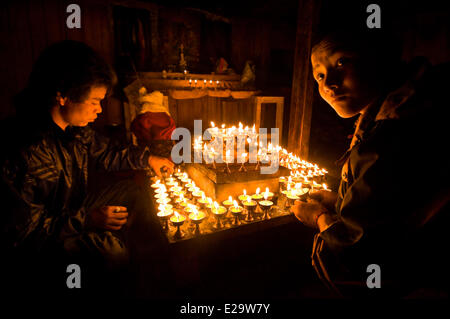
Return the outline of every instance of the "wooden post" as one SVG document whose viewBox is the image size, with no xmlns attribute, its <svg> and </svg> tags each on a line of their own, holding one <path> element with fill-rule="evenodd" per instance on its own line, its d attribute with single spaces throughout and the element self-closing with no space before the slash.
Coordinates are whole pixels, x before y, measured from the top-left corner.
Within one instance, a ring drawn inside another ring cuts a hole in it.
<svg viewBox="0 0 450 319">
<path fill-rule="evenodd" d="M 291 98 L 288 146 L 288 150 L 298 155 L 303 159 L 307 159 L 308 155 L 312 112 L 312 108 L 314 84 L 311 69 L 310 55 L 312 42 L 312 32 L 317 20 L 320 5 L 319 1 L 311 0 L 299 0 L 296 40 L 296 47 L 295 51 L 293 79 Z"/>
</svg>

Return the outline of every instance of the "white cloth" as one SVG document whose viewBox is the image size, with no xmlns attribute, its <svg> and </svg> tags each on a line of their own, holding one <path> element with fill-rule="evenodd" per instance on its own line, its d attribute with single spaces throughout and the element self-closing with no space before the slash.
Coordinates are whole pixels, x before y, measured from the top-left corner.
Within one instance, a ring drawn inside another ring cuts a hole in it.
<svg viewBox="0 0 450 319">
<path fill-rule="evenodd" d="M 170 117 L 168 106 L 164 106 L 164 98 L 163 94 L 159 91 L 153 91 L 152 93 L 148 94 L 145 87 L 141 87 L 139 90 L 139 102 L 141 106 L 139 114 L 142 114 L 148 112 L 166 112 Z"/>
</svg>

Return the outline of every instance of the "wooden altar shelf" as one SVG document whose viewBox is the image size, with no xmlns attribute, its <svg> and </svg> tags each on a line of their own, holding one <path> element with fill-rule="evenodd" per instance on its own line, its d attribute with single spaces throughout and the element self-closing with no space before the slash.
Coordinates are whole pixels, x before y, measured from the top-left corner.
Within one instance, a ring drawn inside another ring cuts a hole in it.
<svg viewBox="0 0 450 319">
<path fill-rule="evenodd" d="M 162 72 L 140 72 L 139 77 L 142 82 L 148 89 L 155 90 L 184 89 L 201 89 L 224 90 L 228 89 L 233 90 L 254 90 L 255 86 L 242 85 L 240 80 L 241 76 L 238 74 L 231 75 L 217 74 L 201 74 L 167 73 L 164 79 Z M 198 83 L 194 83 L 196 79 Z"/>
</svg>

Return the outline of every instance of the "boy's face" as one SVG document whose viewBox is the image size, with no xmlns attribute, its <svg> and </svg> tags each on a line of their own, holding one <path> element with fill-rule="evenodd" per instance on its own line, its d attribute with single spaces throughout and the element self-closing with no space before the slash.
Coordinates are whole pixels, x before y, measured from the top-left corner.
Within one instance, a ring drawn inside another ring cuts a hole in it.
<svg viewBox="0 0 450 319">
<path fill-rule="evenodd" d="M 364 111 L 366 107 L 376 96 L 376 90 L 374 85 L 371 85 L 370 73 L 369 68 L 363 68 L 358 58 L 355 53 L 340 51 L 335 51 L 325 48 L 319 48 L 313 51 L 311 59 L 314 77 L 317 82 L 320 95 L 341 117 L 346 118 L 352 117 Z"/>
<path fill-rule="evenodd" d="M 101 86 L 99 87 L 92 87 L 86 99 L 80 103 L 68 101 L 64 106 L 63 116 L 65 121 L 70 125 L 75 126 L 85 126 L 92 122 L 97 118 L 97 114 L 102 112 L 102 108 L 100 103 L 104 98 L 107 91 L 106 87 Z"/>
</svg>

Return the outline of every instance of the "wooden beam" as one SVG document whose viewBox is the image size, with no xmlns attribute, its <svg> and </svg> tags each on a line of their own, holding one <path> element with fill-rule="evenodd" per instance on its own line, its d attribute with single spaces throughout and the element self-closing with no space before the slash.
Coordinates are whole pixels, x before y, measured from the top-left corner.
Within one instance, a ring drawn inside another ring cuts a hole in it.
<svg viewBox="0 0 450 319">
<path fill-rule="evenodd" d="M 320 5 L 320 1 L 310 0 L 299 0 L 296 40 L 296 47 L 295 51 L 293 79 L 290 110 L 289 134 L 288 141 L 288 150 L 297 154 L 303 159 L 307 159 L 309 151 L 309 141 L 311 124 L 312 108 L 314 84 L 311 70 L 310 55 L 312 43 L 312 34 L 317 20 Z"/>
</svg>

